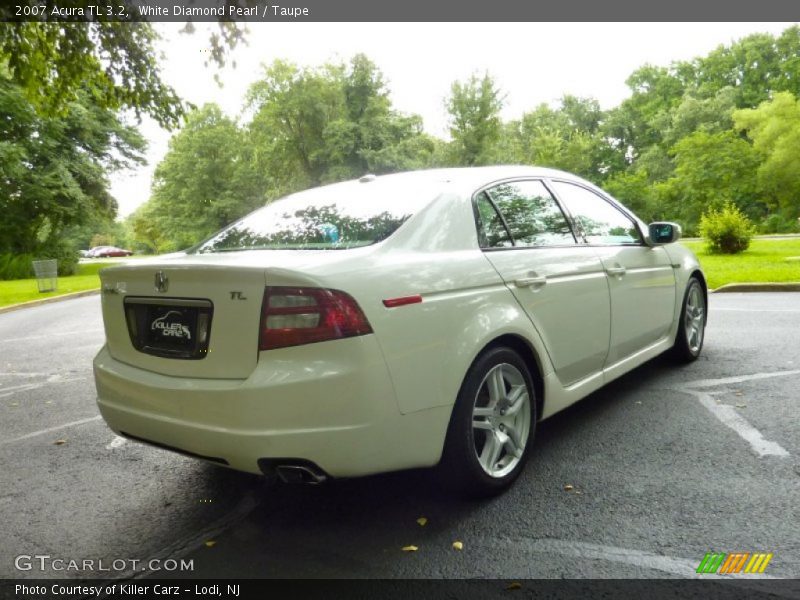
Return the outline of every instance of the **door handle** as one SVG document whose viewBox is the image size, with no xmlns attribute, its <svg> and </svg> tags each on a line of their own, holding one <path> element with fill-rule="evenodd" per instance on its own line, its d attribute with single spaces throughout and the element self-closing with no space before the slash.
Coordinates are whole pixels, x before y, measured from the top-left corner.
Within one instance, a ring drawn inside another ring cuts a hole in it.
<svg viewBox="0 0 800 600">
<path fill-rule="evenodd" d="M 617 267 L 612 267 L 605 269 L 609 276 L 610 275 L 615 275 L 624 276 L 626 272 L 626 268 L 622 266 L 615 266 Z"/>
<path fill-rule="evenodd" d="M 520 278 L 514 280 L 514 284 L 518 287 L 530 287 L 535 286 L 539 287 L 544 285 L 548 282 L 546 276 L 531 276 L 533 277 Z"/>
</svg>

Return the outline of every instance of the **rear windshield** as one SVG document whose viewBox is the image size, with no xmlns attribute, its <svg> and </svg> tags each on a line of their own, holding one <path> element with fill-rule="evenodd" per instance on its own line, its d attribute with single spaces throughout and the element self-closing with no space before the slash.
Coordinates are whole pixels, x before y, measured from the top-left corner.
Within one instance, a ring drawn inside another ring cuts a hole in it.
<svg viewBox="0 0 800 600">
<path fill-rule="evenodd" d="M 333 250 L 354 248 L 373 244 L 388 238 L 413 214 L 433 199 L 435 195 L 430 184 L 424 186 L 390 185 L 388 179 L 364 183 L 349 182 L 304 191 L 273 202 L 224 229 L 193 250 L 198 253 L 223 252 L 263 249 L 286 249 Z"/>
</svg>

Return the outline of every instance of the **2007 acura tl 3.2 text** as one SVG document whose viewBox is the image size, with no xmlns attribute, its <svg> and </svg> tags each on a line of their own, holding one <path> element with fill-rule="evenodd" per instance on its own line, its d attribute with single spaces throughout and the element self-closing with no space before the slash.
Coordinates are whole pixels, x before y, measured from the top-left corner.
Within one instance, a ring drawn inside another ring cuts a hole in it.
<svg viewBox="0 0 800 600">
<path fill-rule="evenodd" d="M 99 408 L 110 427 L 121 435 L 238 469 L 293 481 L 317 481 L 440 464 L 453 487 L 475 495 L 502 491 L 518 476 L 530 452 L 535 424 L 665 350 L 684 362 L 695 359 L 702 349 L 707 303 L 705 279 L 694 254 L 676 243 L 681 229 L 670 222 L 647 225 L 597 187 L 564 172 L 530 167 L 488 167 L 414 172 L 360 179 L 299 192 L 259 209 L 186 252 L 102 270 L 102 306 L 107 342 L 94 361 Z"/>
</svg>

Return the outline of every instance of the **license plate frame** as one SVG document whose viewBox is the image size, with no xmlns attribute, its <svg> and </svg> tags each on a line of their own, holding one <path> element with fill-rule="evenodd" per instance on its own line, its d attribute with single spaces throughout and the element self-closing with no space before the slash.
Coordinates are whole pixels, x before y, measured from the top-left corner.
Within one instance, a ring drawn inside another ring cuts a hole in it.
<svg viewBox="0 0 800 600">
<path fill-rule="evenodd" d="M 138 351 L 160 357 L 196 360 L 207 356 L 210 340 L 213 305 L 209 299 L 127 297 L 124 302 L 125 315 L 132 344 Z"/>
</svg>

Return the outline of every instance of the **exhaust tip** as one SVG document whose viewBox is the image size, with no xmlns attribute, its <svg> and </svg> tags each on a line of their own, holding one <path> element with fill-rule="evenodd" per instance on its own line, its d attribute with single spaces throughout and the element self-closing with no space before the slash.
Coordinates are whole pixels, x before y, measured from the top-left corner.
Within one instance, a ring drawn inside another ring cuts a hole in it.
<svg viewBox="0 0 800 600">
<path fill-rule="evenodd" d="M 277 479 L 287 484 L 295 484 L 318 485 L 327 481 L 329 477 L 324 471 L 314 463 L 310 461 L 301 459 L 277 459 L 273 458 L 267 459 L 263 458 L 258 460 L 259 467 L 263 474 L 269 479 L 273 480 Z"/>
</svg>

